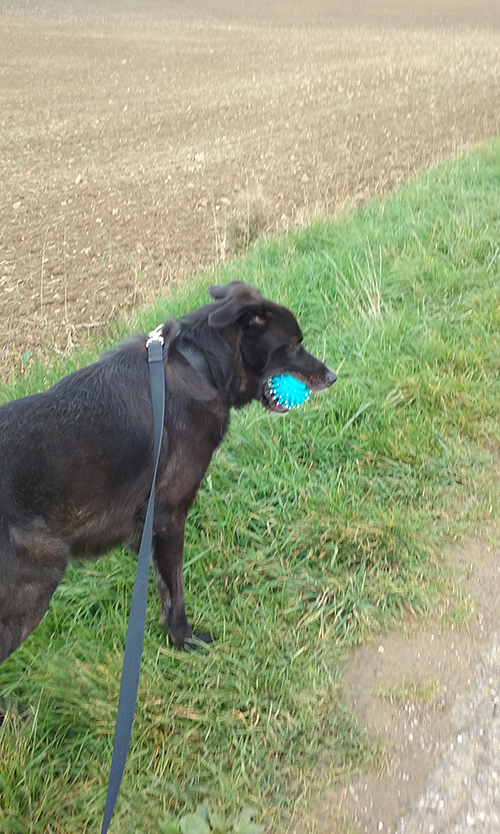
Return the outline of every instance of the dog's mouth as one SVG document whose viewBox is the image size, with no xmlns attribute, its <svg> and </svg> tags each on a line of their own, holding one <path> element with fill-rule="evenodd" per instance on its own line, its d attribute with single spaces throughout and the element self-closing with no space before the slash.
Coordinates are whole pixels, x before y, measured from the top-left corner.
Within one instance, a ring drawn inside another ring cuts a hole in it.
<svg viewBox="0 0 500 834">
<path fill-rule="evenodd" d="M 293 408 L 297 407 L 307 400 L 310 395 L 310 391 L 307 386 L 295 377 L 288 375 L 278 375 L 269 378 L 264 382 L 261 395 L 261 402 L 264 408 L 271 412 L 279 414 L 286 414 Z"/>
<path fill-rule="evenodd" d="M 273 393 L 271 387 L 271 378 L 265 381 L 262 391 L 261 398 L 261 402 L 264 408 L 269 411 L 274 413 L 283 414 L 287 413 L 290 409 L 290 406 L 282 405 Z"/>
</svg>

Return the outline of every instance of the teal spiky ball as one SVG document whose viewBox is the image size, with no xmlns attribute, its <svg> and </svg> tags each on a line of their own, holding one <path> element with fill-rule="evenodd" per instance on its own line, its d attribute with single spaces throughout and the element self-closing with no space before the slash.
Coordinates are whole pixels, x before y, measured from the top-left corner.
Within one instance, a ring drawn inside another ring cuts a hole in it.
<svg viewBox="0 0 500 834">
<path fill-rule="evenodd" d="M 272 377 L 269 384 L 270 392 L 275 402 L 283 409 L 289 410 L 300 405 L 309 399 L 311 393 L 309 388 L 304 384 L 291 375 L 286 374 L 282 374 Z"/>
</svg>

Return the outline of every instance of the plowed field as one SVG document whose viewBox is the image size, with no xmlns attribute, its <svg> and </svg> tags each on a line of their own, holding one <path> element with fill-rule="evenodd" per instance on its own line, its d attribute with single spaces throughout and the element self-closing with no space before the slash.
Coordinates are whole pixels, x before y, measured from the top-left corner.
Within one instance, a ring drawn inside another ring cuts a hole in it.
<svg viewBox="0 0 500 834">
<path fill-rule="evenodd" d="M 388 190 L 417 171 L 499 132 L 500 112 L 500 8 L 497 2 L 448 0 L 408 2 L 310 0 L 186 1 L 43 0 L 37 5 L 19 0 L 0 5 L 0 375 L 21 368 L 25 351 L 64 351 L 88 337 L 121 311 L 165 293 L 172 284 L 241 251 L 256 237 L 305 223 L 320 211 L 330 213 Z"/>
</svg>

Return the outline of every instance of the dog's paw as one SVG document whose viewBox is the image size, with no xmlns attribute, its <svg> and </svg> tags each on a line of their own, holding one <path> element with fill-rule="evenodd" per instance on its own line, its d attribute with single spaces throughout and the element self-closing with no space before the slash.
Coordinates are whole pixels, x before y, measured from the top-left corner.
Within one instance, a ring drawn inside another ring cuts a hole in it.
<svg viewBox="0 0 500 834">
<path fill-rule="evenodd" d="M 203 632 L 198 634 L 194 634 L 189 638 L 184 641 L 184 650 L 193 652 L 200 651 L 207 647 L 210 644 L 217 640 L 217 634 L 214 632 Z"/>
</svg>

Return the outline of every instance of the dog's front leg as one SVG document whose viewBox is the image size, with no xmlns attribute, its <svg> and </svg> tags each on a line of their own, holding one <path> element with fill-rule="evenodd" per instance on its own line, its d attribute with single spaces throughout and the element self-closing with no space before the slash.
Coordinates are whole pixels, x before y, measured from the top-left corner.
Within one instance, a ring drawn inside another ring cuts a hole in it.
<svg viewBox="0 0 500 834">
<path fill-rule="evenodd" d="M 153 551 L 153 562 L 157 587 L 161 603 L 160 624 L 168 630 L 170 639 L 173 645 L 180 649 L 184 648 L 185 640 L 192 636 L 192 630 L 187 620 L 184 599 L 183 566 L 184 538 L 186 514 L 172 514 L 169 519 L 168 527 L 158 530 L 155 535 L 155 543 Z"/>
</svg>

